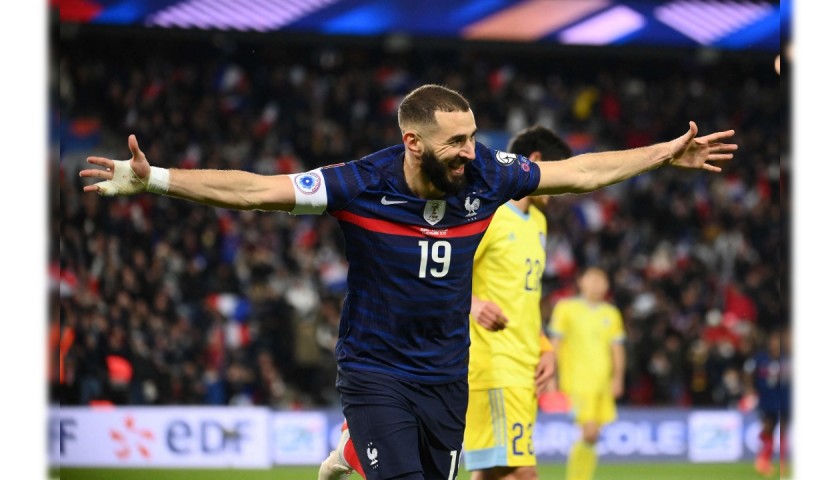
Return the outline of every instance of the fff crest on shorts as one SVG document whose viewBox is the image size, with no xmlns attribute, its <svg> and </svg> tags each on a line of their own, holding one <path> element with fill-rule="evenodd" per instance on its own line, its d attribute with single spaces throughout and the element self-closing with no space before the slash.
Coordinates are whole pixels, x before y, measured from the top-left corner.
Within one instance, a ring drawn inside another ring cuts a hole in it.
<svg viewBox="0 0 840 480">
<path fill-rule="evenodd" d="M 446 207 L 446 202 L 443 200 L 430 200 L 426 202 L 423 214 L 424 219 L 431 225 L 435 225 L 443 218 Z"/>
</svg>

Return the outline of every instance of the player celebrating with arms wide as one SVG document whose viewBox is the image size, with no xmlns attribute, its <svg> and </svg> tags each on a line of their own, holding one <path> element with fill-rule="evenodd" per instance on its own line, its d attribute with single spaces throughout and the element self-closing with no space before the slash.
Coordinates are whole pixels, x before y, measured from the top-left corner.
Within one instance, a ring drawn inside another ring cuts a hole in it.
<svg viewBox="0 0 840 480">
<path fill-rule="evenodd" d="M 150 166 L 134 135 L 128 136 L 132 159 L 120 161 L 90 156 L 88 162 L 101 168 L 81 170 L 80 176 L 100 181 L 83 189 L 109 196 L 151 192 L 222 208 L 281 211 L 298 215 L 328 213 L 337 219 L 344 234 L 348 269 L 348 290 L 341 316 L 336 351 L 340 400 L 368 479 L 455 479 L 464 433 L 468 391 L 469 320 L 473 256 L 496 209 L 507 201 L 532 195 L 588 192 L 666 165 L 717 172 L 722 170 L 709 162 L 730 160 L 738 146 L 724 142 L 735 134 L 733 129 L 697 137 L 698 127 L 691 121 L 687 132 L 673 140 L 628 150 L 582 154 L 561 162 L 533 163 L 523 157 L 490 149 L 475 141 L 476 123 L 468 101 L 456 91 L 437 85 L 424 85 L 407 94 L 397 110 L 403 143 L 350 162 L 292 175 L 261 175 L 238 170 L 168 169 Z"/>
<path fill-rule="evenodd" d="M 547 388 L 555 374 L 555 358 L 551 342 L 542 330 L 541 300 L 542 296 L 542 274 L 545 264 L 546 219 L 542 212 L 548 202 L 548 196 L 531 196 L 518 200 L 511 200 L 497 210 L 476 251 L 474 263 L 470 333 L 469 394 L 463 456 L 472 480 L 534 480 L 538 477 L 531 433 L 537 417 L 537 395 Z M 506 150 L 534 161 L 565 159 L 573 154 L 568 144 L 550 129 L 536 125 L 519 132 L 510 142 Z M 342 480 L 354 470 L 365 477 L 345 422 L 338 445 L 320 465 L 318 480 Z"/>
</svg>

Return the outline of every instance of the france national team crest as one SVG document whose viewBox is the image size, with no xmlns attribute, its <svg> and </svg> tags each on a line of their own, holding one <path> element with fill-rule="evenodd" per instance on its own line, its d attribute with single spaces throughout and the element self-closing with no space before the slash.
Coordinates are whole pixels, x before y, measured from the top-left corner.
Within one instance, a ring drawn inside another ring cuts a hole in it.
<svg viewBox="0 0 840 480">
<path fill-rule="evenodd" d="M 471 196 L 467 196 L 465 202 L 464 206 L 467 211 L 466 217 L 471 217 L 476 215 L 476 211 L 480 206 L 480 199 L 476 198 L 471 200 Z"/>
<path fill-rule="evenodd" d="M 378 453 L 378 449 L 374 447 L 373 443 L 369 442 L 367 447 L 366 452 L 369 462 L 370 467 L 375 470 L 379 467 Z"/>
<path fill-rule="evenodd" d="M 497 161 L 502 165 L 510 165 L 516 160 L 517 156 L 516 154 L 499 151 L 497 151 L 495 156 Z"/>
<path fill-rule="evenodd" d="M 446 204 L 445 200 L 430 200 L 426 203 L 423 215 L 425 220 L 430 224 L 433 225 L 437 224 L 443 217 L 445 212 Z"/>
</svg>

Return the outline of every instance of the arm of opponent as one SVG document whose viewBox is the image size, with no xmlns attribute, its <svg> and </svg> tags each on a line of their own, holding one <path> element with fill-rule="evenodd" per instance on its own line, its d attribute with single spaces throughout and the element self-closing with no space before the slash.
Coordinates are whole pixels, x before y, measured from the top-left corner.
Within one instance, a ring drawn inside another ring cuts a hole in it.
<svg viewBox="0 0 840 480">
<path fill-rule="evenodd" d="M 621 397 L 624 393 L 624 377 L 626 365 L 626 352 L 623 342 L 614 342 L 611 346 L 611 357 L 613 369 L 612 380 L 612 393 L 614 398 L 617 399 Z"/>
<path fill-rule="evenodd" d="M 546 391 L 552 392 L 561 390 L 560 387 L 560 351 L 562 347 L 563 337 L 554 335 L 549 338 L 552 345 L 552 350 L 555 360 L 555 367 L 553 375 L 546 385 Z"/>
<path fill-rule="evenodd" d="M 471 296 L 471 314 L 475 321 L 481 326 L 490 331 L 496 331 L 503 330 L 506 326 L 509 320 L 504 314 L 500 306 L 489 300 L 485 301 L 474 295 Z"/>
<path fill-rule="evenodd" d="M 243 210 L 275 210 L 291 212 L 296 204 L 296 195 L 292 180 L 293 175 L 262 175 L 239 170 L 165 169 L 151 166 L 140 149 L 135 134 L 128 137 L 128 145 L 132 155 L 131 160 L 116 160 L 100 157 L 88 157 L 87 162 L 105 169 L 85 169 L 80 172 L 81 177 L 99 179 L 98 183 L 83 187 L 84 192 L 95 192 L 103 196 L 130 195 L 147 191 L 218 207 Z"/>
<path fill-rule="evenodd" d="M 531 195 L 575 193 L 586 193 L 622 181 L 642 173 L 667 165 L 690 169 L 701 169 L 712 172 L 720 172 L 721 168 L 707 162 L 729 161 L 737 149 L 737 144 L 722 143 L 734 134 L 734 130 L 713 133 L 702 137 L 697 137 L 698 128 L 695 122 L 691 121 L 687 132 L 674 140 L 634 149 L 582 154 L 560 161 L 544 161 L 539 163 L 541 173 L 539 186 Z"/>
<path fill-rule="evenodd" d="M 535 374 L 535 381 L 536 393 L 539 395 L 548 391 L 556 390 L 556 386 L 552 383 L 555 378 L 556 360 L 554 350 L 554 346 L 545 333 L 541 331 L 539 339 L 540 349 L 540 357 L 537 364 Z"/>
</svg>

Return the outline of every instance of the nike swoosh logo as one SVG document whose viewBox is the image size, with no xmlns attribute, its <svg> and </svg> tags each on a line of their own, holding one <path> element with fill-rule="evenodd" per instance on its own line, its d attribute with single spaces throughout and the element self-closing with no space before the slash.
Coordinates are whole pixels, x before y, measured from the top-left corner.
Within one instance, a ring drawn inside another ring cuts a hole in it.
<svg viewBox="0 0 840 480">
<path fill-rule="evenodd" d="M 407 201 L 395 200 L 388 200 L 386 196 L 381 197 L 381 204 L 384 205 L 390 205 L 407 203 Z"/>
</svg>

